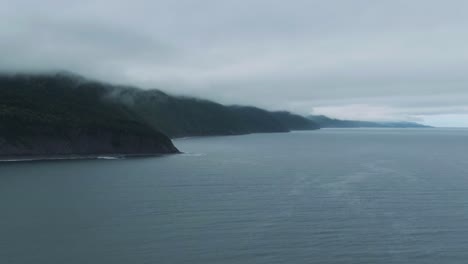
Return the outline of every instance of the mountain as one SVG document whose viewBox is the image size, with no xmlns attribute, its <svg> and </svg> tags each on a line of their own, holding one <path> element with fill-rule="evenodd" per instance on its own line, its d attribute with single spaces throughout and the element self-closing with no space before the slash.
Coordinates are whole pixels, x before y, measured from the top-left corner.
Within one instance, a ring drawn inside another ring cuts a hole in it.
<svg viewBox="0 0 468 264">
<path fill-rule="evenodd" d="M 318 124 L 323 128 L 430 128 L 427 126 L 412 122 L 377 122 L 367 121 L 345 120 L 335 119 L 331 118 L 321 115 L 312 115 L 307 117 L 308 119 L 313 121 Z"/>
<path fill-rule="evenodd" d="M 147 124 L 125 105 L 106 98 L 108 92 L 106 86 L 69 75 L 58 74 L 53 76 L 41 75 L 0 75 L 0 156 L 32 156 L 71 155 L 128 154 L 143 154 L 174 153 L 178 151 L 167 136 Z"/>
<path fill-rule="evenodd" d="M 209 101 L 195 98 L 171 96 L 158 90 L 142 90 L 133 88 L 121 87 L 117 87 L 112 91 L 112 95 L 115 100 L 119 100 L 123 102 L 127 105 L 148 124 L 155 128 L 159 129 L 171 137 L 203 136 L 210 135 L 230 135 L 265 132 L 288 132 L 288 128 L 284 126 L 268 112 L 264 110 L 252 107 L 240 107 L 234 106 L 230 107 Z"/>
<path fill-rule="evenodd" d="M 148 124 L 153 127 L 160 130 L 171 137 L 203 136 L 210 135 L 235 135 L 255 133 L 287 132 L 291 130 L 319 129 L 318 125 L 312 121 L 302 116 L 286 112 L 271 112 L 259 108 L 247 106 L 227 106 L 210 101 L 201 99 L 181 96 L 172 96 L 158 90 L 143 90 L 131 87 L 113 86 L 110 95 L 114 100 L 122 102 L 130 108 Z"/>
<path fill-rule="evenodd" d="M 302 116 L 290 113 L 291 112 L 283 111 L 278 111 L 272 113 L 276 119 L 280 121 L 282 124 L 292 130 L 311 130 L 320 129 L 319 123 L 315 122 L 310 122 L 312 121 Z"/>
<path fill-rule="evenodd" d="M 170 137 L 202 136 L 209 135 L 233 135 L 253 133 L 286 132 L 291 130 L 318 129 L 318 125 L 307 118 L 286 112 L 270 112 L 256 107 L 238 106 L 227 106 L 201 99 L 170 95 L 158 90 L 144 90 L 133 87 L 114 85 L 94 81 L 69 73 L 55 74 L 0 74 L 0 156 L 39 155 L 61 155 L 74 154 L 78 155 L 117 154 L 141 154 L 174 153 L 178 151 L 171 142 Z"/>
</svg>

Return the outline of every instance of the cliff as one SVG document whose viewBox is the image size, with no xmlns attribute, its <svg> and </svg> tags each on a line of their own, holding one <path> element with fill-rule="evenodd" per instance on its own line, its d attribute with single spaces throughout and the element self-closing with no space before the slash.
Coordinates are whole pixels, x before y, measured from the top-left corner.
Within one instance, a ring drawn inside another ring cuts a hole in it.
<svg viewBox="0 0 468 264">
<path fill-rule="evenodd" d="M 167 136 L 146 124 L 129 109 L 120 103 L 115 102 L 106 98 L 107 91 L 104 87 L 67 76 L 58 75 L 54 76 L 2 75 L 0 79 L 0 156 L 62 155 L 73 154 L 77 155 L 92 154 L 147 154 L 174 153 L 178 151 Z"/>
</svg>

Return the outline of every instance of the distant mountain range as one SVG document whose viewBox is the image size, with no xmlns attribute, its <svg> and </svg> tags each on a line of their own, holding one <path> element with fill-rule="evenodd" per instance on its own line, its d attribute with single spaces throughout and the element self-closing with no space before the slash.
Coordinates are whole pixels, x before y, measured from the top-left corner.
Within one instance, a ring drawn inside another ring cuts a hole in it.
<svg viewBox="0 0 468 264">
<path fill-rule="evenodd" d="M 129 87 L 111 86 L 109 96 L 114 100 L 122 102 L 141 118 L 145 122 L 154 128 L 159 130 L 171 137 L 203 136 L 210 135 L 235 135 L 255 133 L 287 132 L 291 130 L 310 130 L 319 129 L 319 126 L 314 122 L 302 116 L 286 112 L 273 112 L 250 106 L 228 106 L 206 100 L 188 97 L 174 96 L 170 95 L 158 90 L 143 90 Z"/>
<path fill-rule="evenodd" d="M 144 90 L 133 87 L 114 85 L 93 81 L 77 75 L 63 72 L 55 74 L 0 74 L 0 157 L 16 156 L 84 155 L 117 154 L 127 155 L 134 154 L 178 153 L 170 138 L 213 135 L 235 135 L 255 133 L 287 132 L 293 130 L 314 130 L 323 127 L 347 128 L 356 127 L 406 128 L 427 127 L 419 124 L 407 122 L 373 122 L 331 119 L 325 116 L 302 116 L 284 111 L 273 112 L 250 106 L 228 106 L 206 100 L 188 97 L 170 95 L 159 90 Z"/>
<path fill-rule="evenodd" d="M 0 157 L 15 156 L 84 155 L 115 154 L 143 154 L 174 153 L 178 151 L 169 138 L 178 137 L 214 135 L 234 135 L 251 133 L 284 132 L 292 130 L 307 130 L 320 129 L 316 123 L 304 117 L 286 112 L 272 112 L 254 107 L 236 106 L 226 106 L 210 101 L 187 97 L 172 96 L 158 90 L 143 90 L 132 87 L 112 85 L 94 81 L 70 73 L 27 75 L 29 74 L 0 75 Z"/>
<path fill-rule="evenodd" d="M 322 128 L 427 128 L 431 127 L 412 122 L 377 122 L 367 121 L 345 120 L 335 119 L 331 118 L 321 115 L 312 115 L 307 117 L 309 119 L 313 121 L 318 124 Z"/>
</svg>

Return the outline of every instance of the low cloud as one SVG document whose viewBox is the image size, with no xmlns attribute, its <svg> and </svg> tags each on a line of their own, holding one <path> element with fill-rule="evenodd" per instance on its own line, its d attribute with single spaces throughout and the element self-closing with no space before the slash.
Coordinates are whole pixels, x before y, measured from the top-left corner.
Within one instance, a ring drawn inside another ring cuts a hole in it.
<svg viewBox="0 0 468 264">
<path fill-rule="evenodd" d="M 338 0 L 324 1 L 298 0 L 288 1 L 266 0 L 239 1 L 217 0 L 182 0 L 178 1 L 158 0 L 112 1 L 108 0 L 71 2 L 54 0 L 35 1 L 17 0 L 0 0 L 0 71 L 43 71 L 66 70 L 109 82 L 137 85 L 146 88 L 159 88 L 171 93 L 199 96 L 230 104 L 251 104 L 272 109 L 286 109 L 305 114 L 322 113 L 335 117 L 371 120 L 417 120 L 433 122 L 434 116 L 451 115 L 460 117 L 450 119 L 454 126 L 466 123 L 464 105 L 468 97 L 468 76 L 464 70 L 468 67 L 467 2 L 454 0 L 447 2 L 431 0 L 402 1 Z"/>
</svg>

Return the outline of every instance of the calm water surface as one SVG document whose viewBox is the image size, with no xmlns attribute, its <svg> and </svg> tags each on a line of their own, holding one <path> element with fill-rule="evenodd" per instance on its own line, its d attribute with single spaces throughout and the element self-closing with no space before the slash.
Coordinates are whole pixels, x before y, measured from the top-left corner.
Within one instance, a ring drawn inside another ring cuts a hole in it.
<svg viewBox="0 0 468 264">
<path fill-rule="evenodd" d="M 187 154 L 137 159 L 6 163 L 0 164 L 0 263 L 10 264 L 159 263 L 219 264 L 223 263 L 256 264 L 289 263 L 293 264 L 318 263 L 468 263 L 468 130 L 420 129 L 409 130 L 387 129 L 325 129 L 320 131 L 279 134 L 259 134 L 243 136 L 198 138 L 175 140 L 176 145 Z"/>
</svg>

